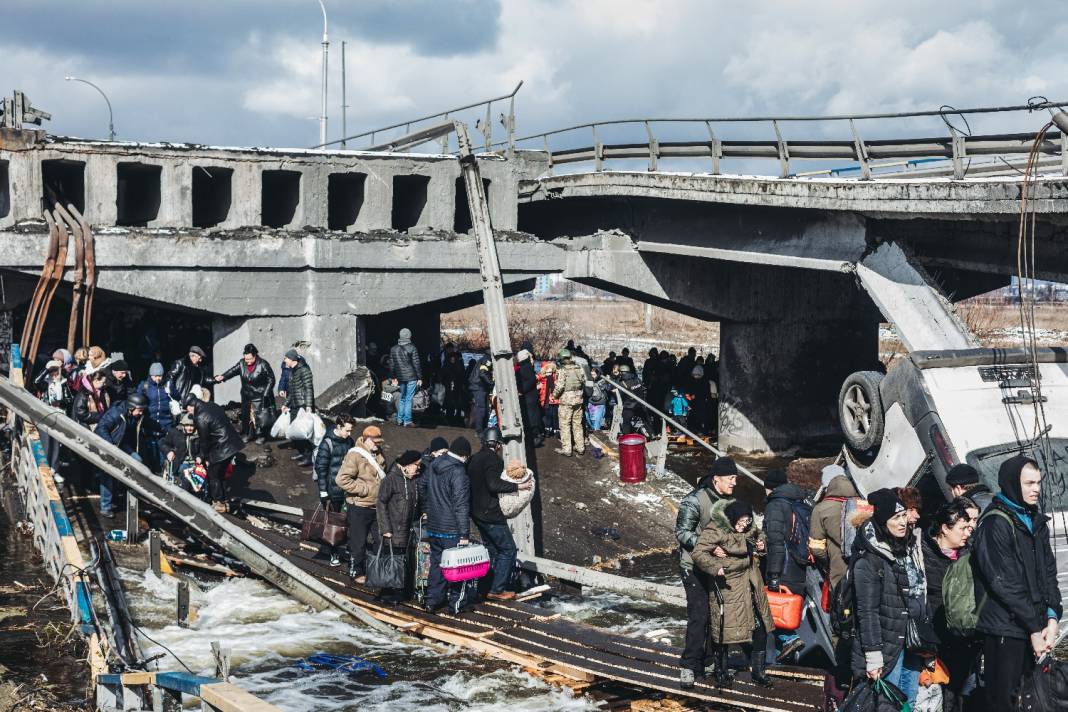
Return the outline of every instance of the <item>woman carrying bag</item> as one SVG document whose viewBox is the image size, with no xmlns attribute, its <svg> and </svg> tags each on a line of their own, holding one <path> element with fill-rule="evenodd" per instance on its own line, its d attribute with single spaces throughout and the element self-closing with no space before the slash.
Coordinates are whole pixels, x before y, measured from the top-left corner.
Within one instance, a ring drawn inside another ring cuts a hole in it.
<svg viewBox="0 0 1068 712">
<path fill-rule="evenodd" d="M 766 653 L 767 635 L 774 625 L 758 561 L 766 553 L 766 542 L 763 532 L 754 526 L 751 505 L 732 499 L 719 499 L 713 506 L 711 520 L 701 534 L 692 552 L 693 563 L 709 576 L 712 583 L 710 601 L 710 636 L 715 664 L 715 686 L 730 689 L 733 680 L 728 668 L 728 653 L 730 644 L 740 644 L 750 655 L 752 683 L 769 689 L 773 686 L 766 674 Z"/>
<path fill-rule="evenodd" d="M 399 602 L 407 599 L 410 594 L 407 560 L 407 553 L 413 525 L 419 512 L 418 488 L 415 480 L 420 472 L 422 454 L 414 450 L 407 450 L 397 458 L 380 484 L 377 501 L 377 522 L 379 534 L 379 542 L 376 548 L 377 552 L 369 557 L 367 569 L 367 584 L 373 588 L 379 588 L 378 597 L 391 602 Z"/>
</svg>

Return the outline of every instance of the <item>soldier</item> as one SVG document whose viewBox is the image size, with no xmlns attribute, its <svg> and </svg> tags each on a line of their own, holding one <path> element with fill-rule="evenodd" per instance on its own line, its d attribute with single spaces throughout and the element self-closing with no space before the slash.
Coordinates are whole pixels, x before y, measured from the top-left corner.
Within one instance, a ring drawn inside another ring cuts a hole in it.
<svg viewBox="0 0 1068 712">
<path fill-rule="evenodd" d="M 571 352 L 565 348 L 559 352 L 560 367 L 553 393 L 554 397 L 559 399 L 559 419 L 561 447 L 555 451 L 562 455 L 570 457 L 573 451 L 580 455 L 584 454 L 584 435 L 582 422 L 585 375 L 581 367 L 572 361 Z"/>
</svg>

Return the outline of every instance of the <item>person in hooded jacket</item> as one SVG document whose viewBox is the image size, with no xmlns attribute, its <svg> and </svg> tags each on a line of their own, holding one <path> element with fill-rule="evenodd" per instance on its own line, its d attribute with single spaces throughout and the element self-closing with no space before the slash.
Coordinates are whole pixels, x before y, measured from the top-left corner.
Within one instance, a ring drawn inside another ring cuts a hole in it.
<svg viewBox="0 0 1068 712">
<path fill-rule="evenodd" d="M 208 498 L 214 510 L 221 513 L 226 511 L 227 489 L 225 478 L 227 469 L 233 459 L 244 447 L 244 442 L 227 417 L 222 407 L 213 402 L 205 402 L 191 393 L 182 401 L 186 412 L 193 417 L 199 439 L 201 455 L 204 461 L 207 472 Z"/>
<path fill-rule="evenodd" d="M 400 395 L 397 407 L 396 421 L 398 425 L 406 427 L 413 427 L 412 406 L 412 401 L 418 387 L 422 385 L 423 377 L 419 354 L 411 339 L 411 331 L 406 328 L 402 328 L 399 333 L 398 341 L 390 350 L 391 377 L 394 385 L 400 387 Z"/>
<path fill-rule="evenodd" d="M 320 502 L 325 508 L 328 503 L 334 512 L 344 512 L 345 494 L 335 480 L 346 455 L 355 445 L 352 435 L 355 423 L 351 415 L 343 413 L 338 415 L 333 426 L 326 434 L 316 450 L 313 468 L 318 487 Z M 329 546 L 330 566 L 339 566 L 341 562 L 338 547 Z"/>
<path fill-rule="evenodd" d="M 148 456 L 155 456 L 155 445 L 164 434 L 158 425 L 150 418 L 146 416 L 147 400 L 144 396 L 134 393 L 125 401 L 116 402 L 98 421 L 94 432 L 108 442 L 116 446 L 136 460 L 142 462 L 150 462 Z M 122 491 L 111 476 L 100 472 L 100 509 L 102 517 L 109 518 L 113 517 L 112 504 L 113 494 Z"/>
<path fill-rule="evenodd" d="M 989 594 L 979 614 L 976 631 L 983 636 L 984 680 L 988 710 L 1006 710 L 1011 709 L 1012 697 L 1023 676 L 1033 668 L 1036 659 L 1051 652 L 1055 643 L 1062 610 L 1056 559 L 1051 549 L 1049 519 L 1039 508 L 1043 475 L 1036 461 L 1022 454 L 1006 459 L 999 468 L 1000 491 L 980 520 L 974 534 L 972 559 L 978 584 Z"/>
<path fill-rule="evenodd" d="M 852 555 L 855 623 L 851 660 L 854 677 L 874 680 L 881 677 L 898 687 L 911 701 L 915 700 L 923 661 L 919 656 L 906 650 L 908 620 L 922 618 L 926 607 L 926 589 L 922 561 L 917 563 L 911 555 L 912 538 L 909 534 L 907 510 L 894 489 L 886 488 L 869 493 L 868 501 L 872 506 L 869 522 L 860 521 Z"/>
<path fill-rule="evenodd" d="M 694 489 L 681 500 L 675 524 L 675 536 L 679 546 L 680 573 L 687 602 L 687 622 L 684 647 L 680 660 L 680 687 L 687 689 L 693 688 L 695 677 L 702 676 L 716 667 L 709 644 L 709 634 L 711 581 L 700 569 L 693 566 L 692 552 L 702 532 L 712 520 L 713 507 L 720 499 L 731 498 L 737 483 L 738 468 L 735 462 L 728 457 L 720 457 L 713 462 L 708 475 L 702 478 Z"/>
<path fill-rule="evenodd" d="M 843 508 L 847 500 L 858 497 L 858 492 L 841 467 L 837 465 L 830 465 L 824 468 L 824 476 L 831 476 L 820 500 L 813 509 L 810 526 L 809 541 L 809 548 L 815 560 L 826 573 L 829 587 L 832 591 L 848 570 L 847 552 L 843 551 L 843 537 L 842 524 Z"/>
<path fill-rule="evenodd" d="M 474 364 L 469 374 L 468 387 L 471 399 L 471 426 L 481 439 L 482 434 L 487 426 L 488 406 L 488 398 L 494 387 L 492 361 L 488 355 L 483 355 Z"/>
<path fill-rule="evenodd" d="M 104 369 L 108 377 L 107 386 L 112 402 L 125 401 L 136 390 L 136 386 L 133 381 L 127 362 L 121 359 L 112 362 L 109 366 Z"/>
<path fill-rule="evenodd" d="M 147 413 L 154 420 L 167 432 L 173 424 L 173 418 L 170 408 L 170 400 L 163 382 L 164 369 L 161 363 L 152 363 L 149 369 L 149 376 L 137 385 L 136 392 L 145 396 L 148 401 Z"/>
<path fill-rule="evenodd" d="M 535 447 L 541 446 L 544 441 L 541 422 L 542 416 L 539 402 L 538 379 L 534 367 L 532 354 L 529 350 L 523 349 L 517 353 L 516 381 L 521 400 L 523 423 L 527 434 Z"/>
<path fill-rule="evenodd" d="M 804 566 L 795 560 L 788 548 L 787 541 L 793 529 L 794 504 L 805 500 L 808 493 L 788 480 L 786 472 L 780 469 L 774 469 L 767 472 L 764 483 L 767 496 L 764 514 L 764 530 L 767 536 L 768 550 L 766 561 L 766 573 L 768 590 L 779 591 L 781 586 L 787 586 L 792 593 L 803 595 L 806 582 L 806 571 Z M 778 631 L 776 635 L 778 646 L 778 660 L 782 662 L 804 647 L 804 641 L 794 632 Z"/>
<path fill-rule="evenodd" d="M 240 419 L 245 441 L 255 438 L 257 444 L 264 444 L 277 415 L 274 394 L 275 378 L 273 369 L 266 360 L 259 357 L 257 348 L 253 343 L 245 344 L 241 361 L 214 378 L 216 383 L 221 383 L 236 376 L 240 377 L 241 389 L 241 414 Z"/>
<path fill-rule="evenodd" d="M 953 634 L 946 623 L 943 595 L 943 581 L 949 567 L 965 550 L 972 531 L 969 516 L 963 501 L 956 500 L 943 504 L 933 513 L 927 531 L 922 534 L 922 553 L 926 585 L 928 614 L 939 640 L 938 657 L 948 669 L 949 682 L 942 686 L 943 710 L 955 710 L 964 692 L 971 687 L 973 672 L 979 649 L 973 637 L 962 638 Z"/>
<path fill-rule="evenodd" d="M 379 486 L 377 505 L 377 522 L 380 538 L 395 554 L 406 558 L 413 524 L 420 510 L 418 486 L 415 481 L 421 471 L 421 453 L 415 450 L 407 450 L 396 459 Z M 407 576 L 405 586 L 400 589 L 382 589 L 378 594 L 383 600 L 400 601 L 409 597 L 409 582 Z M 410 567 L 405 566 L 405 571 L 410 573 Z"/>
<path fill-rule="evenodd" d="M 461 435 L 451 443 L 447 452 L 433 461 L 427 471 L 418 478 L 419 496 L 425 519 L 425 531 L 430 540 L 430 566 L 425 605 L 427 611 L 434 612 L 448 605 L 453 612 L 461 609 L 468 603 L 467 586 L 447 583 L 441 570 L 441 556 L 446 549 L 469 544 L 470 528 L 470 485 L 466 464 L 471 455 L 471 443 Z"/>
<path fill-rule="evenodd" d="M 459 352 L 454 351 L 446 355 L 440 373 L 441 382 L 445 389 L 443 415 L 446 421 L 458 424 L 462 423 L 466 411 L 467 395 L 467 381 L 462 357 Z"/>
<path fill-rule="evenodd" d="M 715 648 L 715 685 L 726 689 L 733 685 L 728 662 L 729 645 L 741 644 L 750 658 L 752 683 L 767 688 L 774 687 L 766 675 L 766 657 L 767 635 L 774 625 L 758 559 L 766 554 L 766 541 L 762 532 L 755 527 L 752 507 L 746 503 L 732 499 L 721 499 L 712 506 L 712 519 L 702 532 L 692 552 L 693 563 L 709 577 L 712 590 L 709 603 L 712 613 L 710 620 L 711 645 Z M 727 556 L 722 557 L 717 554 L 717 548 Z"/>
</svg>

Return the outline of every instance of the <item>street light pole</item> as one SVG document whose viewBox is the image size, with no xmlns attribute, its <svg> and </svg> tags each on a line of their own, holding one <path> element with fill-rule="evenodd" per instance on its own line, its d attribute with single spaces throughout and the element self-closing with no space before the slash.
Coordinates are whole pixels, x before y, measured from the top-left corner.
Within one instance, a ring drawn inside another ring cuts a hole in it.
<svg viewBox="0 0 1068 712">
<path fill-rule="evenodd" d="M 322 46 L 323 50 L 322 69 L 322 88 L 321 92 L 322 98 L 320 121 L 320 130 L 319 143 L 324 145 L 327 141 L 327 103 L 328 81 L 328 49 L 329 45 L 328 32 L 328 22 L 326 10 L 323 0 L 319 0 L 323 17 L 323 27 Z"/>
<path fill-rule="evenodd" d="M 104 99 L 107 105 L 109 113 L 109 141 L 115 141 L 115 133 L 113 121 L 113 115 L 111 103 L 107 96 L 101 88 L 90 81 L 69 75 L 65 76 L 65 81 L 77 81 L 88 85 L 94 88 Z"/>
</svg>

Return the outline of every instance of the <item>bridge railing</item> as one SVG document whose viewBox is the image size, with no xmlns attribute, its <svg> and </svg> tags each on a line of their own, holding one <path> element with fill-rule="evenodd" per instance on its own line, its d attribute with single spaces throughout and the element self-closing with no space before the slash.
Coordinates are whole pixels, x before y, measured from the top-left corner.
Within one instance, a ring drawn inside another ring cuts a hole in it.
<svg viewBox="0 0 1068 712">
<path fill-rule="evenodd" d="M 478 118 L 476 127 L 483 137 L 483 146 L 487 152 L 494 146 L 507 149 L 509 153 L 514 149 L 515 135 L 515 97 L 523 85 L 521 80 L 510 93 L 363 132 L 313 146 L 310 148 L 322 148 L 339 145 L 346 148 L 349 142 L 362 142 L 367 145 L 357 146 L 356 150 L 379 151 L 389 151 L 402 150 L 440 139 L 442 154 L 450 153 L 449 136 L 452 125 L 458 114 L 475 109 L 484 109 L 484 115 Z M 504 129 L 507 137 L 505 141 L 493 144 L 494 105 L 507 102 L 507 113 L 501 113 L 498 118 Z M 448 132 L 439 131 L 443 124 L 448 126 Z M 400 129 L 404 133 L 397 134 Z"/>
<path fill-rule="evenodd" d="M 842 115 L 624 119 L 580 124 L 494 144 L 493 149 L 523 147 L 542 150 L 548 155 L 550 175 L 554 166 L 593 162 L 594 172 L 604 171 L 605 163 L 612 160 L 646 160 L 649 172 L 658 170 L 660 161 L 667 159 L 708 159 L 712 174 L 720 174 L 723 159 L 769 159 L 779 162 L 779 177 L 792 177 L 791 162 L 801 160 L 849 161 L 864 180 L 883 167 L 899 170 L 940 158 L 951 161 L 953 178 L 964 179 L 973 158 L 1029 154 L 1038 133 L 1028 132 L 973 135 L 966 120 L 972 115 L 1054 110 L 1068 103 L 1042 100 L 1022 105 L 958 109 L 949 107 L 928 111 Z M 926 117 L 940 117 L 948 130 L 948 135 L 865 140 L 857 124 L 890 119 L 920 119 Z M 785 139 L 784 124 L 847 124 L 849 134 L 838 140 Z M 721 124 L 766 126 L 775 139 L 726 138 L 716 132 Z M 1061 156 L 1061 171 L 1068 176 L 1068 143 L 1059 132 L 1047 133 L 1038 150 L 1041 154 Z M 618 129 L 643 136 L 641 141 L 606 143 L 600 138 L 606 131 Z M 697 129 L 702 135 L 701 139 L 662 140 L 669 128 L 677 133 L 680 128 Z M 803 174 L 810 175 L 835 173 L 834 168 Z M 553 147 L 562 140 L 572 145 L 565 148 Z M 574 137 L 589 133 L 589 142 Z M 954 119 L 964 125 L 955 127 Z"/>
</svg>

